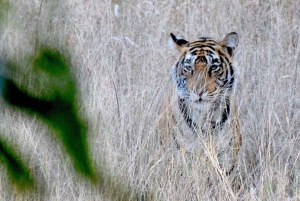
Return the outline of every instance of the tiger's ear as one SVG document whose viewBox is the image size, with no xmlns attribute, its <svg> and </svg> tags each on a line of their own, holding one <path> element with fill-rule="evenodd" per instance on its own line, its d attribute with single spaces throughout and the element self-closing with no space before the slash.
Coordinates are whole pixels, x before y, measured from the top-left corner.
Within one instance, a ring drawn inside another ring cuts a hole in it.
<svg viewBox="0 0 300 201">
<path fill-rule="evenodd" d="M 232 32 L 227 35 L 226 36 L 221 42 L 222 43 L 220 43 L 224 50 L 232 57 L 234 53 L 235 48 L 238 46 L 239 38 L 237 33 L 236 32 Z"/>
<path fill-rule="evenodd" d="M 187 47 L 188 43 L 189 42 L 176 36 L 172 33 L 170 33 L 170 37 L 171 36 L 168 42 L 169 44 L 169 46 L 182 52 L 183 48 L 186 47 Z"/>
</svg>

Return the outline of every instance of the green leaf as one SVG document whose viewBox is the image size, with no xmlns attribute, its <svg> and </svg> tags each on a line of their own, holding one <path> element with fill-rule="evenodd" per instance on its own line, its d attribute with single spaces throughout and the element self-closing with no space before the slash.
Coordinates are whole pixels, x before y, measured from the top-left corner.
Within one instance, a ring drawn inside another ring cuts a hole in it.
<svg viewBox="0 0 300 201">
<path fill-rule="evenodd" d="M 7 143 L 0 139 L 0 163 L 5 165 L 7 168 L 9 177 L 12 182 L 13 183 L 21 190 L 29 189 L 33 189 L 35 185 L 33 179 L 30 175 L 30 171 L 29 169 L 24 163 L 21 159 L 16 153 Z"/>
<path fill-rule="evenodd" d="M 40 93 L 36 90 L 31 88 L 31 91 L 21 89 L 13 80 L 0 76 L 0 94 L 7 103 L 31 115 L 36 115 L 54 130 L 58 139 L 62 142 L 63 146 L 70 157 L 77 171 L 87 177 L 92 181 L 96 183 L 100 191 L 108 198 L 115 200 L 153 200 L 153 195 L 150 191 L 143 194 L 139 190 L 135 190 L 126 184 L 128 182 L 121 181 L 116 177 L 110 174 L 104 164 L 100 171 L 100 175 L 96 175 L 94 168 L 92 167 L 89 155 L 86 136 L 87 132 L 87 126 L 84 120 L 80 115 L 76 99 L 77 95 L 76 83 L 71 73 L 69 64 L 65 56 L 55 50 L 43 46 L 35 57 L 34 55 L 32 62 L 37 75 L 41 71 L 47 75 L 45 79 L 49 79 L 43 87 L 48 93 Z M 15 64 L 0 64 L 6 68 L 11 65 L 18 66 Z M 12 158 L 18 161 L 14 155 Z M 17 179 L 18 184 L 23 185 Z M 28 178 L 24 176 L 22 178 Z"/>
<path fill-rule="evenodd" d="M 9 1 L 5 0 L 0 0 L 0 19 L 1 21 L 6 18 L 10 5 L 9 7 Z"/>
<path fill-rule="evenodd" d="M 0 80 L 3 84 L 2 95 L 7 103 L 22 109 L 30 114 L 34 114 L 41 118 L 46 123 L 52 127 L 56 132 L 58 138 L 62 143 L 63 146 L 70 157 L 77 171 L 92 180 L 96 179 L 95 172 L 92 166 L 88 151 L 87 138 L 86 140 L 87 128 L 86 123 L 80 115 L 76 100 L 77 92 L 75 81 L 70 71 L 70 66 L 66 58 L 59 51 L 46 47 L 42 47 L 39 52 L 33 59 L 34 68 L 45 72 L 51 80 L 51 86 L 44 86 L 54 89 L 50 99 L 39 94 L 35 97 L 28 92 L 19 88 L 13 81 L 2 77 Z"/>
</svg>

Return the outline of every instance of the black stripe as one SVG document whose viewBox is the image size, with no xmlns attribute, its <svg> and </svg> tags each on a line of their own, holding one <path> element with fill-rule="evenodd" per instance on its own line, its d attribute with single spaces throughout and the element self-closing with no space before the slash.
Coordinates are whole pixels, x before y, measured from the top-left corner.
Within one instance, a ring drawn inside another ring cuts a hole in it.
<svg viewBox="0 0 300 201">
<path fill-rule="evenodd" d="M 211 51 L 215 51 L 215 49 L 213 47 L 205 45 L 200 45 L 192 47 L 191 47 L 189 51 L 191 52 L 192 51 L 196 49 L 200 49 L 199 50 L 201 49 L 205 51 L 209 51 L 210 53 L 214 53 Z M 202 48 L 207 48 L 211 50 L 205 50 Z"/>
<path fill-rule="evenodd" d="M 225 62 L 228 64 L 230 64 L 230 63 L 227 57 L 223 56 L 223 54 L 219 54 L 220 56 L 221 63 L 226 63 Z M 226 61 L 224 62 L 224 58 Z M 220 52 L 219 51 L 219 53 L 220 53 Z"/>
<path fill-rule="evenodd" d="M 205 56 L 201 56 L 195 59 L 196 64 L 198 62 L 202 62 L 207 63 L 207 60 Z"/>
<path fill-rule="evenodd" d="M 212 70 L 213 69 L 209 68 L 208 73 L 209 77 L 212 77 Z"/>
<path fill-rule="evenodd" d="M 230 101 L 228 100 L 226 100 L 226 108 L 223 110 L 221 119 L 220 123 L 219 128 L 222 129 L 224 125 L 228 119 L 228 118 L 230 111 Z"/>
<path fill-rule="evenodd" d="M 234 77 L 234 71 L 231 64 L 230 63 L 229 70 L 226 71 L 226 78 L 222 81 L 225 83 L 221 86 L 229 89 L 231 89 L 233 87 L 234 81 L 235 80 Z M 230 74 L 230 80 L 227 80 L 228 74 Z"/>
<path fill-rule="evenodd" d="M 231 77 L 230 81 L 226 84 L 226 88 L 232 89 L 231 88 L 233 87 L 234 81 L 234 76 L 231 76 Z"/>
<path fill-rule="evenodd" d="M 203 41 L 195 41 L 190 43 L 189 46 L 199 45 L 203 45 L 208 46 L 214 45 L 214 46 L 218 44 L 214 41 L 212 40 L 206 40 L 205 42 Z"/>
<path fill-rule="evenodd" d="M 188 109 L 185 103 L 185 99 L 179 99 L 179 106 L 180 110 L 183 115 L 185 121 L 190 128 L 194 131 L 197 129 L 197 125 L 188 115 Z"/>
</svg>

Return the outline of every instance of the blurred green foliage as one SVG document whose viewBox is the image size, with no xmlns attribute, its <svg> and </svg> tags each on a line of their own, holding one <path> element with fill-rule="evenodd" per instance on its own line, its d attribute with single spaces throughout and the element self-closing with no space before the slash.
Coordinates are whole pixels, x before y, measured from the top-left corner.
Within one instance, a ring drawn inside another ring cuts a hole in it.
<svg viewBox="0 0 300 201">
<path fill-rule="evenodd" d="M 100 171 L 100 175 L 96 174 L 91 162 L 86 135 L 87 133 L 87 126 L 79 111 L 77 103 L 77 92 L 76 83 L 71 71 L 71 66 L 66 58 L 67 56 L 62 55 L 59 51 L 48 47 L 41 47 L 36 55 L 32 56 L 32 60 L 33 68 L 36 74 L 45 73 L 48 80 L 45 88 L 49 88 L 48 93 L 38 92 L 31 93 L 25 89 L 21 89 L 13 80 L 0 76 L 0 95 L 7 103 L 17 109 L 20 109 L 30 115 L 34 115 L 38 117 L 48 125 L 55 131 L 57 139 L 61 142 L 66 152 L 70 157 L 76 170 L 81 174 L 97 185 L 106 197 L 116 200 L 152 200 L 152 194 L 141 194 L 140 190 L 135 191 L 125 185 L 116 178 L 110 175 L 104 165 Z M 15 151 L 4 143 L 0 144 L 0 162 L 4 161 L 10 175 L 11 181 L 21 188 L 26 183 L 27 187 L 32 188 L 36 186 L 29 170 L 15 153 Z M 18 69 L 18 64 L 14 63 L 0 63 L 3 69 L 13 67 Z"/>
<path fill-rule="evenodd" d="M 80 115 L 76 99 L 77 98 L 75 81 L 70 72 L 70 66 L 65 57 L 56 50 L 46 47 L 42 47 L 34 57 L 33 64 L 35 69 L 39 69 L 48 74 L 52 82 L 52 86 L 46 86 L 53 89 L 50 98 L 41 96 L 34 97 L 28 92 L 19 88 L 13 81 L 2 77 L 2 96 L 5 101 L 11 105 L 16 106 L 29 114 L 36 115 L 55 130 L 58 138 L 62 143 L 66 151 L 70 157 L 76 169 L 82 174 L 92 180 L 96 180 L 96 175 L 91 165 L 91 161 L 89 157 L 86 137 L 87 129 L 86 124 Z M 12 64 L 15 66 L 18 64 Z"/>
<path fill-rule="evenodd" d="M 87 125 L 79 111 L 77 100 L 77 89 L 76 82 L 71 71 L 71 66 L 68 60 L 68 56 L 53 48 L 43 46 L 38 48 L 35 54 L 31 56 L 30 62 L 33 66 L 33 73 L 38 76 L 38 80 L 42 85 L 43 90 L 37 87 L 29 88 L 23 88 L 18 85 L 18 80 L 14 80 L 9 77 L 6 77 L 0 74 L 0 97 L 9 105 L 30 115 L 33 115 L 38 117 L 55 131 L 56 137 L 61 143 L 78 173 L 82 175 L 90 181 L 92 181 L 107 198 L 114 200 L 152 200 L 152 193 L 142 194 L 138 189 L 134 190 L 113 176 L 109 172 L 104 164 L 100 169 L 98 175 L 92 164 L 89 152 L 87 140 Z M 0 134 L 0 165 L 6 166 L 9 177 L 12 183 L 16 185 L 20 191 L 28 189 L 34 190 L 38 185 L 33 176 L 34 171 L 31 171 L 26 162 L 24 162 L 16 150 L 7 142 L 2 139 Z M 9 1 L 5 0 L 0 0 L 0 25 L 10 9 Z M 0 73 L 7 72 L 8 69 L 21 69 L 18 63 L 5 61 L 6 62 L 0 62 Z"/>
<path fill-rule="evenodd" d="M 5 18 L 9 8 L 9 1 L 7 0 L 0 0 L 0 17 L 1 21 L 0 22 L 3 21 L 4 17 Z"/>
<path fill-rule="evenodd" d="M 34 188 L 34 181 L 30 174 L 30 172 L 29 168 L 25 166 L 24 162 L 21 159 L 15 152 L 7 143 L 0 139 L 0 163 L 5 165 L 9 171 L 8 172 L 9 177 L 12 182 L 21 190 L 31 189 Z"/>
</svg>

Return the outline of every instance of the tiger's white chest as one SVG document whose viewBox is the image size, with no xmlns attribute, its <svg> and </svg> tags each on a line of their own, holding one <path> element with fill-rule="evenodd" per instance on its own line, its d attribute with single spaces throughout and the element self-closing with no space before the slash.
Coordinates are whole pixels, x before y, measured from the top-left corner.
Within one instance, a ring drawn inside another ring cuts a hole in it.
<svg viewBox="0 0 300 201">
<path fill-rule="evenodd" d="M 225 99 L 223 100 L 219 96 L 218 100 L 206 101 L 201 101 L 199 102 L 190 100 L 184 101 L 186 102 L 187 112 L 188 116 L 199 126 L 196 126 L 205 130 L 211 123 L 218 123 L 222 121 L 222 114 L 224 110 L 227 106 L 226 105 Z"/>
<path fill-rule="evenodd" d="M 198 101 L 194 101 L 191 99 L 186 99 L 180 103 L 175 102 L 181 102 L 178 95 L 173 98 L 174 102 L 177 106 L 174 112 L 175 121 L 177 125 L 176 126 L 177 130 L 181 132 L 182 137 L 187 139 L 192 142 L 195 141 L 198 136 L 205 135 L 208 133 L 214 133 L 214 135 L 220 135 L 225 128 L 213 128 L 217 125 L 222 121 L 222 117 L 225 107 L 226 109 L 226 103 L 224 99 L 224 101 L 218 97 L 218 100 L 207 101 L 207 100 Z M 179 106 L 184 102 L 184 106 Z"/>
</svg>

